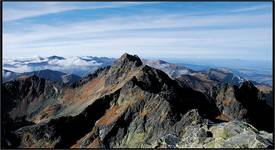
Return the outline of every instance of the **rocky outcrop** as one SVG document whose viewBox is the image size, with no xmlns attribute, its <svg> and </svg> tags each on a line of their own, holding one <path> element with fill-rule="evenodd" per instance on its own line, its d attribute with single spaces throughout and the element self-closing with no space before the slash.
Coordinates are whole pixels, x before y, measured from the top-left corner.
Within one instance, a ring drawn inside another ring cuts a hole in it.
<svg viewBox="0 0 275 150">
<path fill-rule="evenodd" d="M 233 121 L 231 122 L 221 123 L 212 125 L 208 127 L 206 125 L 202 126 L 190 126 L 186 127 L 186 132 L 181 136 L 176 145 L 176 147 L 181 148 L 273 148 L 273 139 L 272 134 L 268 133 L 264 131 L 259 131 L 252 126 L 244 122 Z"/>
<path fill-rule="evenodd" d="M 196 118 L 190 117 L 194 121 L 186 125 L 183 129 L 180 135 L 173 134 L 169 134 L 160 139 L 158 143 L 154 145 L 153 144 L 153 148 L 273 148 L 273 139 L 272 134 L 268 133 L 264 131 L 260 131 L 255 128 L 249 124 L 244 122 L 237 121 L 233 121 L 224 123 L 212 123 L 208 120 L 200 121 Z M 194 110 L 192 110 L 188 113 L 196 114 Z"/>
</svg>

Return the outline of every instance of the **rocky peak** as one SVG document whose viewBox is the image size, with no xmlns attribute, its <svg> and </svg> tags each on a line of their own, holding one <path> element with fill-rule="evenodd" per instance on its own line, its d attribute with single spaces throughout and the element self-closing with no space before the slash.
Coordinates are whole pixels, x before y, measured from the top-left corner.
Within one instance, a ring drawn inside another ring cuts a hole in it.
<svg viewBox="0 0 275 150">
<path fill-rule="evenodd" d="M 240 85 L 240 89 L 253 89 L 257 90 L 257 89 L 251 81 L 246 81 L 242 82 L 242 84 Z"/>
<path fill-rule="evenodd" d="M 136 70 L 142 66 L 142 62 L 140 58 L 138 56 L 125 53 L 118 59 L 115 62 L 111 67 L 105 76 L 106 78 L 106 82 L 104 82 L 108 85 L 116 84 L 118 83 L 118 79 L 120 79 L 120 81 L 130 77 L 138 71 Z"/>
<path fill-rule="evenodd" d="M 119 59 L 114 62 L 116 63 L 114 64 L 123 66 L 126 65 L 133 65 L 137 67 L 141 66 L 142 64 L 142 62 L 140 58 L 136 55 L 131 55 L 127 53 L 124 53 Z"/>
</svg>

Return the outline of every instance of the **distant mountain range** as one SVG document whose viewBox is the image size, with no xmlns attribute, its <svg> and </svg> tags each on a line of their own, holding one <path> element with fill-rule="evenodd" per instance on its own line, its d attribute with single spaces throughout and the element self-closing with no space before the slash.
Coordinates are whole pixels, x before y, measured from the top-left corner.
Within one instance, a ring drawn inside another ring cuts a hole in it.
<svg viewBox="0 0 275 150">
<path fill-rule="evenodd" d="M 272 101 L 272 88 L 265 85 L 258 87 L 252 82 L 244 79 L 225 69 L 212 69 L 207 72 L 194 71 L 184 67 L 178 67 L 163 61 L 142 61 L 137 55 L 130 55 L 126 53 L 119 58 L 113 61 L 111 65 L 100 68 L 68 86 L 40 76 L 47 74 L 53 71 L 47 70 L 26 76 L 19 76 L 14 80 L 2 83 L 2 90 L 3 94 L 2 102 L 1 123 L 1 145 L 5 148 L 100 148 L 217 148 L 274 148 L 273 137 L 274 124 L 273 105 L 270 105 L 270 97 Z M 83 58 L 79 58 L 77 62 L 81 61 L 82 66 L 86 62 Z M 7 71 L 3 75 L 13 75 L 12 71 Z M 52 73 L 58 74 L 57 79 L 64 74 L 57 72 Z M 50 57 L 42 63 L 49 64 Z M 89 61 L 99 65 L 99 60 L 95 61 Z M 53 59 L 66 61 L 67 59 L 58 58 Z M 31 64 L 24 62 L 29 66 Z"/>
<path fill-rule="evenodd" d="M 161 70 L 165 72 L 167 74 L 172 78 L 174 78 L 174 79 L 185 75 L 196 76 L 202 76 L 202 75 L 211 80 L 217 81 L 223 83 L 229 83 L 235 85 L 239 85 L 246 80 L 242 77 L 234 73 L 230 70 L 226 68 L 210 68 L 206 71 L 196 71 L 183 66 L 178 66 L 180 65 L 173 64 L 160 60 L 144 60 L 146 59 L 142 60 L 144 64 Z M 254 83 L 258 84 L 257 82 Z"/>
<path fill-rule="evenodd" d="M 4 59 L 3 67 L 6 73 L 11 72 L 11 77 L 7 74 L 3 76 L 4 78 L 3 80 L 4 82 L 14 78 L 18 74 L 26 72 L 30 72 L 42 70 L 50 70 L 62 72 L 66 74 L 72 74 L 77 76 L 82 77 L 86 76 L 94 72 L 98 68 L 112 65 L 115 60 L 114 58 L 102 57 L 94 57 L 90 56 L 82 57 L 70 57 L 66 58 L 58 56 L 51 56 L 49 57 L 37 57 L 25 59 Z M 190 64 L 186 64 L 184 67 L 183 64 L 174 64 L 161 60 L 154 60 L 142 59 L 143 63 L 147 65 L 161 70 L 168 74 L 170 77 L 175 78 L 185 74 L 191 75 L 197 72 L 203 72 L 208 74 L 212 78 L 216 78 L 219 73 L 219 80 L 224 77 L 230 83 L 234 82 L 239 84 L 245 79 L 252 80 L 256 84 L 265 84 L 272 85 L 272 75 L 269 75 L 264 72 L 254 72 L 251 70 L 222 68 L 221 67 L 215 68 L 210 68 L 212 67 L 194 65 Z"/>
<path fill-rule="evenodd" d="M 36 71 L 20 73 L 16 73 L 8 70 L 3 69 L 2 71 L 4 75 L 3 78 L 3 82 L 11 81 L 20 78 L 24 78 L 32 76 L 34 76 L 34 75 L 45 79 L 54 81 L 65 84 L 72 84 L 77 81 L 81 79 L 80 77 L 72 74 L 66 74 L 58 71 L 48 70 L 50 69 Z"/>
<path fill-rule="evenodd" d="M 74 74 L 81 77 L 89 74 L 94 72 L 94 71 L 100 67 L 102 67 L 107 66 L 112 64 L 114 60 L 113 58 L 101 57 L 93 57 L 89 56 L 85 57 L 70 57 L 66 58 L 57 56 L 53 56 L 49 57 L 38 57 L 23 59 L 4 59 L 3 66 L 4 69 L 15 72 L 20 73 L 36 71 L 50 69 L 48 70 L 53 70 L 62 72 L 68 74 Z"/>
<path fill-rule="evenodd" d="M 167 74 L 172 78 L 174 78 L 178 77 L 182 75 L 186 75 L 191 74 L 197 72 L 193 70 L 185 67 L 184 66 L 180 66 L 175 64 L 172 64 L 162 60 L 148 60 L 144 59 L 142 60 L 144 64 L 161 70 L 165 72 Z"/>
<path fill-rule="evenodd" d="M 179 66 L 184 66 L 192 69 L 196 71 L 202 71 L 206 72 L 210 69 L 212 68 L 217 69 L 226 67 L 226 70 L 229 70 L 235 74 L 249 80 L 255 81 L 255 82 L 263 84 L 267 84 L 271 86 L 273 82 L 272 75 L 272 66 L 271 68 L 267 61 L 266 63 L 268 64 L 265 64 L 262 62 L 256 65 L 255 62 L 250 61 L 245 63 L 244 65 L 236 66 L 237 62 L 232 62 L 236 65 L 228 65 L 230 62 L 224 63 L 219 64 L 220 60 L 215 63 L 218 65 L 209 64 L 205 63 L 206 60 L 199 62 L 193 62 L 194 64 L 191 64 L 192 62 L 186 63 L 175 63 Z M 254 64 L 249 65 L 250 62 Z"/>
<path fill-rule="evenodd" d="M 230 83 L 236 85 L 240 85 L 245 79 L 237 75 L 231 71 L 225 68 L 211 68 L 206 72 L 201 72 L 190 69 L 183 66 L 180 66 L 173 64 L 160 60 L 150 60 L 142 59 L 143 63 L 146 65 L 162 70 L 172 78 L 174 79 L 185 75 L 195 76 L 203 74 L 209 78 L 211 80 L 217 81 L 223 83 Z M 39 77 L 66 84 L 71 84 L 81 79 L 82 78 L 76 75 L 63 73 L 59 71 L 56 71 L 48 69 L 29 72 L 19 73 L 4 69 L 3 70 L 3 82 L 10 81 L 15 79 L 19 77 L 22 77 L 35 75 Z M 109 58 L 104 58 L 104 60 L 98 60 L 101 58 L 97 58 L 96 61 L 101 62 L 101 66 L 108 66 L 108 64 L 104 64 L 103 62 L 113 63 L 111 59 L 107 60 Z M 55 56 L 53 56 L 48 58 L 48 60 L 52 60 L 56 59 L 60 60 L 64 60 L 64 58 Z M 40 64 L 41 68 L 51 68 L 44 63 L 43 65 Z M 89 74 L 93 73 L 92 71 L 88 71 L 88 72 L 83 74 Z M 32 63 L 32 65 L 36 64 L 34 65 L 38 68 L 39 64 Z M 75 68 L 71 70 L 68 72 L 72 72 L 75 71 Z M 77 74 L 81 71 L 76 70 Z M 97 68 L 100 66 L 91 66 Z M 46 60 L 42 58 L 41 58 L 41 60 Z M 90 60 L 84 60 L 87 61 L 92 61 Z M 259 83 L 253 82 L 257 84 Z M 90 57 L 93 58 L 95 57 Z"/>
</svg>

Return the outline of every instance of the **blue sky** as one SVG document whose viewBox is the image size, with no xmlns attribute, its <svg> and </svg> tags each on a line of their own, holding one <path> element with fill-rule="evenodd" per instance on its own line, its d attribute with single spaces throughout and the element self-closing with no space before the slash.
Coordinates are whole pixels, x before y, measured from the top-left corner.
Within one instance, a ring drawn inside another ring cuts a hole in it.
<svg viewBox="0 0 275 150">
<path fill-rule="evenodd" d="M 263 60 L 272 60 L 272 2 L 156 2 L 3 2 L 3 50 L 4 58 L 8 58 L 57 55 L 64 56 L 97 56 L 118 57 L 125 52 L 138 55 L 146 58 L 208 58 Z"/>
</svg>

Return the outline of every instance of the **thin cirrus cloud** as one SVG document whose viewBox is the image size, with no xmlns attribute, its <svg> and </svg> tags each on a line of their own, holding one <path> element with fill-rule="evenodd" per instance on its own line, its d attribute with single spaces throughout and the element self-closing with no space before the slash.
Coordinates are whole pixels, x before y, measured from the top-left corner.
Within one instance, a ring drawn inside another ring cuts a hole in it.
<svg viewBox="0 0 275 150">
<path fill-rule="evenodd" d="M 270 6 L 262 5 L 258 6 L 256 6 L 241 8 L 232 10 L 231 12 L 245 12 L 250 11 L 261 10 L 270 9 Z"/>
<path fill-rule="evenodd" d="M 49 3 L 38 6 L 24 15 L 15 16 L 6 14 L 6 21 L 4 21 L 3 48 L 4 57 L 9 57 L 16 56 L 27 57 L 31 55 L 40 55 L 44 56 L 55 55 L 59 55 L 63 56 L 70 55 L 84 56 L 86 55 L 118 57 L 124 52 L 133 53 L 146 57 L 173 57 L 177 58 L 186 57 L 231 58 L 250 59 L 272 59 L 272 25 L 271 5 L 253 5 L 238 7 L 230 7 L 217 12 L 203 6 L 201 10 L 175 11 L 165 11 L 168 7 L 152 3 L 91 3 L 94 5 L 84 5 L 81 2 L 74 6 L 62 3 Z M 98 18 L 89 17 L 79 22 L 68 21 L 69 14 L 64 16 L 64 12 L 75 11 L 83 16 L 82 11 L 88 9 L 90 14 L 101 14 Z M 46 20 L 54 14 L 53 18 L 59 16 L 59 18 L 66 20 L 66 23 L 57 25 L 50 22 L 44 23 L 39 22 L 35 19 L 42 19 Z M 26 8 L 22 6 L 17 10 L 16 7 L 8 7 L 8 4 L 4 9 L 4 18 L 6 12 L 14 10 L 20 11 L 25 11 Z M 125 11 L 130 12 L 123 15 L 113 15 L 109 13 L 103 13 L 110 8 L 118 12 Z M 132 6 L 137 6 L 145 12 L 135 10 Z M 174 8 L 173 4 L 168 4 L 170 8 Z M 40 13 L 37 12 L 38 8 L 42 8 Z M 14 30 L 8 29 L 14 26 Z M 185 6 L 185 3 L 178 4 Z M 208 14 L 203 12 L 212 12 Z"/>
<path fill-rule="evenodd" d="M 109 3 L 103 4 L 105 3 L 100 3 L 100 5 L 84 5 L 78 2 L 71 3 L 57 2 L 32 2 L 34 3 L 26 2 L 21 2 L 14 5 L 15 8 L 9 8 L 10 6 L 9 5 L 13 6 L 13 2 L 5 2 L 6 4 L 6 10 L 4 6 L 3 17 L 3 21 L 5 22 L 9 21 L 13 21 L 22 19 L 40 16 L 51 14 L 60 13 L 68 11 L 78 10 L 93 9 L 111 8 L 128 6 L 131 5 L 137 5 L 138 3 L 131 2 L 131 3 L 117 3 L 111 4 L 113 3 Z M 12 4 L 7 4 L 10 3 Z M 76 5 L 79 4 L 81 5 Z"/>
</svg>

